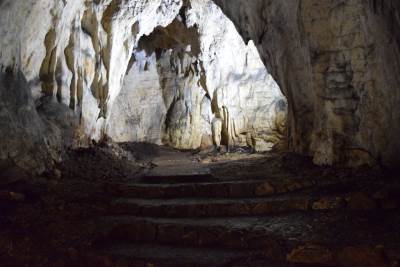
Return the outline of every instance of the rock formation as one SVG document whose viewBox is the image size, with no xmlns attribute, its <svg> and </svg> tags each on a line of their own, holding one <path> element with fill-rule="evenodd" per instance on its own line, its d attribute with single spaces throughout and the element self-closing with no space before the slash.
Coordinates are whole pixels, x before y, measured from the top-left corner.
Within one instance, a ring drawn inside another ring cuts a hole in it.
<svg viewBox="0 0 400 267">
<path fill-rule="evenodd" d="M 400 151 L 400 108 L 398 104 L 400 100 L 400 31 L 400 2 L 395 0 L 328 0 L 324 1 L 316 0 L 215 0 L 235 24 L 244 39 L 254 41 L 266 65 L 287 97 L 289 106 L 288 127 L 291 149 L 301 154 L 312 156 L 316 164 L 345 164 L 350 166 L 379 163 L 389 165 L 398 162 Z"/>
<path fill-rule="evenodd" d="M 169 144 L 179 148 L 196 148 L 204 144 L 211 144 L 211 123 L 215 116 L 223 121 L 222 142 L 226 145 L 251 145 L 257 148 L 270 148 L 281 136 L 284 128 L 286 103 L 278 88 L 259 60 L 254 45 L 245 45 L 232 24 L 211 1 L 153 0 L 138 1 L 134 0 L 59 1 L 41 0 L 14 1 L 4 0 L 0 2 L 0 46 L 1 86 L 0 115 L 2 119 L 0 159 L 11 159 L 22 167 L 40 172 L 59 160 L 62 147 L 87 145 L 93 140 L 98 141 L 107 136 L 116 141 L 143 141 Z"/>
<path fill-rule="evenodd" d="M 6 118 L 7 127 L 2 127 L 1 146 L 1 158 L 11 158 L 20 166 L 41 172 L 59 157 L 58 149 L 67 143 L 62 135 L 65 131 L 53 118 L 63 117 L 72 110 L 74 114 L 71 122 L 62 120 L 73 132 L 73 139 L 77 146 L 92 138 L 100 139 L 104 133 L 104 127 L 108 113 L 120 89 L 133 48 L 139 36 L 150 33 L 156 26 L 169 24 L 177 15 L 182 5 L 180 1 L 114 1 L 109 0 L 93 1 L 68 1 L 31 0 L 27 1 L 0 1 L 1 40 L 0 65 L 3 72 L 9 73 L 16 86 L 9 86 L 3 82 L 2 93 L 10 96 L 1 99 L 2 105 L 1 116 Z M 37 109 L 42 106 L 45 111 L 48 106 L 60 106 L 59 111 L 53 110 L 48 118 L 41 118 Z M 76 117 L 80 121 L 78 130 L 73 123 Z M 14 96 L 7 91 L 13 89 L 20 90 Z M 51 144 L 48 140 L 54 140 L 56 144 Z M 20 100 L 20 95 L 25 96 L 24 100 Z M 138 21 L 143 21 L 139 28 Z M 49 133 L 46 128 L 53 128 Z M 50 154 L 54 157 L 45 156 Z"/>
<path fill-rule="evenodd" d="M 246 46 L 232 24 L 212 1 L 198 1 L 192 0 L 184 5 L 176 19 L 166 27 L 157 27 L 151 34 L 140 39 L 131 59 L 132 63 L 107 125 L 107 135 L 116 141 L 143 141 L 170 144 L 174 147 L 188 149 L 198 148 L 202 142 L 211 140 L 211 128 L 212 120 L 217 118 L 223 121 L 222 131 L 224 135 L 223 145 L 249 145 L 262 151 L 261 144 L 272 147 L 283 134 L 286 111 L 286 102 L 279 89 L 263 65 L 253 44 Z M 258 141 L 253 145 L 251 138 Z"/>
<path fill-rule="evenodd" d="M 63 146 L 81 146 L 108 136 L 115 141 L 143 141 L 168 144 L 180 148 L 204 147 L 212 143 L 212 120 L 217 119 L 222 121 L 221 142 L 226 145 L 250 145 L 260 150 L 269 149 L 284 132 L 286 103 L 272 79 L 257 58 L 255 46 L 265 65 L 277 81 L 288 101 L 288 126 L 289 148 L 295 152 L 313 157 L 316 164 L 341 164 L 353 166 L 365 164 L 395 165 L 400 155 L 400 88 L 400 33 L 400 3 L 395 0 L 280 0 L 216 0 L 212 1 L 184 0 L 62 0 L 1 0 L 0 5 L 0 114 L 1 124 L 0 159 L 9 159 L 30 170 L 42 171 L 59 159 Z M 243 43 L 232 24 L 213 3 L 217 4 L 233 22 L 247 45 Z"/>
</svg>

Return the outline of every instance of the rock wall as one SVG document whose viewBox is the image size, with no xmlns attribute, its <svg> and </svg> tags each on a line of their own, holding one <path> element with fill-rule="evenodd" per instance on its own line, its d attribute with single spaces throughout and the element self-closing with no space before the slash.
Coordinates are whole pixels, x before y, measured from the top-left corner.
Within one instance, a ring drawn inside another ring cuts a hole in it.
<svg viewBox="0 0 400 267">
<path fill-rule="evenodd" d="M 253 43 L 246 46 L 232 23 L 212 1 L 200 1 L 194 0 L 186 2 L 175 20 L 166 27 L 158 27 L 149 35 L 141 38 L 139 46 L 132 56 L 133 66 L 128 75 L 112 112 L 107 134 L 115 141 L 148 141 L 168 144 L 178 148 L 191 149 L 211 143 L 212 121 L 217 118 L 223 121 L 223 145 L 250 145 L 259 150 L 268 150 L 284 136 L 286 113 L 286 102 L 278 87 L 266 70 Z M 158 115 L 148 115 L 152 109 Z M 145 81 L 140 79 L 145 76 Z M 151 101 L 147 96 L 151 96 Z"/>
<path fill-rule="evenodd" d="M 211 123 L 215 116 L 223 121 L 223 139 L 226 144 L 240 144 L 250 134 L 253 140 L 265 140 L 270 136 L 280 136 L 281 132 L 275 130 L 284 122 L 285 104 L 278 88 L 260 62 L 250 63 L 256 55 L 254 48 L 247 47 L 236 32 L 234 26 L 211 1 L 153 0 L 56 0 L 2 0 L 0 4 L 0 52 L 1 86 L 0 115 L 4 120 L 1 131 L 1 148 L 0 159 L 12 159 L 21 167 L 40 172 L 59 159 L 64 146 L 81 146 L 110 135 L 115 141 L 131 141 L 164 142 L 180 148 L 195 148 L 210 139 Z M 217 55 L 228 49 L 228 54 Z M 257 77 L 257 82 L 248 82 Z"/>
<path fill-rule="evenodd" d="M 288 129 L 291 149 L 299 153 L 312 156 L 316 164 L 333 164 L 337 163 L 351 165 L 382 163 L 388 165 L 397 163 L 400 155 L 400 105 L 400 50 L 400 2 L 395 0 L 279 0 L 214 0 L 233 21 L 245 40 L 254 40 L 264 62 L 287 97 L 289 105 Z"/>
<path fill-rule="evenodd" d="M 138 140 L 167 143 L 182 148 L 193 148 L 209 141 L 213 123 L 221 126 L 221 142 L 228 145 L 243 144 L 269 148 L 269 138 L 281 135 L 285 105 L 271 78 L 255 57 L 253 43 L 286 96 L 289 104 L 288 132 L 290 149 L 301 154 L 312 156 L 316 164 L 396 164 L 400 155 L 400 106 L 400 63 L 400 2 L 393 0 L 251 0 L 214 0 L 232 20 L 246 42 L 252 40 L 247 47 L 234 33 L 233 26 L 210 1 L 156 0 L 56 0 L 1 0 L 0 5 L 0 54 L 1 84 L 0 115 L 2 119 L 0 159 L 10 158 L 23 167 L 40 171 L 58 160 L 63 146 L 83 145 L 108 135 L 117 140 Z M 267 83 L 272 91 L 262 91 Z"/>
<path fill-rule="evenodd" d="M 136 1 L 116 0 L 100 0 L 94 1 L 76 0 L 72 1 L 32 0 L 0 0 L 0 33 L 2 37 L 0 41 L 0 68 L 3 73 L 7 72 L 13 82 L 2 83 L 1 94 L 8 96 L 1 99 L 1 113 L 6 119 L 7 127 L 2 127 L 0 159 L 10 158 L 23 168 L 40 172 L 59 159 L 63 145 L 85 145 L 93 139 L 98 140 L 104 136 L 108 114 L 121 87 L 135 43 L 140 36 L 150 33 L 157 25 L 166 26 L 176 17 L 182 5 L 181 1 L 167 0 Z M 22 92 L 10 93 L 11 89 Z M 66 138 L 64 132 L 71 133 Z"/>
</svg>

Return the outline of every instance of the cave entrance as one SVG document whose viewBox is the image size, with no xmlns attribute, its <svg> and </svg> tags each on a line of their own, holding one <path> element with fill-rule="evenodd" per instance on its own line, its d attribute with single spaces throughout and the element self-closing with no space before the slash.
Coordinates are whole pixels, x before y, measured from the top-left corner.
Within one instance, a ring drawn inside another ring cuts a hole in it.
<svg viewBox="0 0 400 267">
<path fill-rule="evenodd" d="M 106 133 L 116 142 L 144 142 L 167 145 L 179 149 L 206 149 L 214 147 L 225 150 L 240 147 L 246 147 L 258 152 L 269 151 L 275 147 L 285 145 L 287 103 L 278 86 L 266 69 L 253 42 L 245 44 L 233 24 L 213 2 L 201 3 L 187 1 L 177 16 L 168 26 L 155 28 L 152 33 L 141 37 L 133 52 L 121 91 L 110 114 L 110 124 Z"/>
</svg>

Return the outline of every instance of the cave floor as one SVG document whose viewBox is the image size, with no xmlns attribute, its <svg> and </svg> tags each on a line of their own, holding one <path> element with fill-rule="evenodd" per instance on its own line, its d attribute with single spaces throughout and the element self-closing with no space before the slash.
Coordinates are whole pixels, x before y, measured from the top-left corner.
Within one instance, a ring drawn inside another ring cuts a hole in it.
<svg viewBox="0 0 400 267">
<path fill-rule="evenodd" d="M 55 171 L 38 177 L 31 177 L 9 166 L 0 165 L 4 178 L 0 188 L 0 266 L 171 266 L 225 266 L 230 267 L 253 266 L 398 266 L 400 259 L 400 227 L 399 198 L 400 180 L 380 169 L 344 169 L 313 166 L 309 160 L 286 153 L 250 154 L 244 149 L 222 154 L 214 152 L 182 151 L 153 145 L 126 143 L 128 144 L 99 145 L 91 148 L 69 151 Z"/>
</svg>

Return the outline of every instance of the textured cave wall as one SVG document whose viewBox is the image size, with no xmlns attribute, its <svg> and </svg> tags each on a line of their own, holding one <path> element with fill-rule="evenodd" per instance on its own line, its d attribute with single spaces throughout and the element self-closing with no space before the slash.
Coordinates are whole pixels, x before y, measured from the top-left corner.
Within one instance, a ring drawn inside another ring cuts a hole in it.
<svg viewBox="0 0 400 267">
<path fill-rule="evenodd" d="M 40 103 L 34 103 L 30 86 L 22 73 L 12 73 L 9 68 L 5 73 L 0 73 L 0 159 L 11 159 L 20 166 L 26 169 L 38 172 L 42 172 L 51 167 L 53 161 L 59 160 L 62 149 L 62 144 L 68 145 L 72 145 L 74 136 L 72 128 L 77 127 L 78 122 L 73 113 L 66 106 L 51 103 L 47 103 L 48 99 L 41 99 Z"/>
<path fill-rule="evenodd" d="M 209 124 L 217 119 L 222 121 L 222 141 L 227 144 L 253 143 L 262 140 L 267 140 L 273 125 L 261 125 L 266 121 L 262 115 L 251 117 L 246 112 L 257 106 L 257 114 L 278 115 L 283 104 L 267 94 L 261 97 L 248 97 L 256 94 L 260 96 L 259 85 L 247 86 L 248 82 L 258 77 L 268 83 L 271 79 L 266 71 L 253 70 L 246 61 L 250 57 L 252 44 L 240 46 L 236 38 L 231 38 L 229 27 L 209 1 L 192 0 L 182 16 L 182 6 L 189 1 L 173 0 L 76 0 L 72 1 L 32 0 L 1 0 L 0 5 L 0 53 L 1 84 L 0 115 L 2 119 L 0 159 L 11 158 L 22 167 L 41 171 L 59 158 L 63 145 L 83 145 L 93 139 L 98 140 L 107 134 L 122 136 L 112 125 L 117 119 L 122 120 L 115 103 L 128 105 L 128 109 L 143 113 L 156 112 L 136 130 L 122 134 L 123 138 L 132 139 L 145 137 L 154 142 L 166 142 L 179 147 L 196 147 L 212 130 Z M 267 68 L 271 72 L 288 99 L 289 109 L 288 133 L 291 149 L 301 154 L 313 156 L 315 163 L 322 164 L 338 163 L 352 165 L 380 163 L 392 164 L 398 161 L 400 148 L 400 94 L 400 52 L 400 2 L 393 0 L 279 0 L 214 0 L 232 20 L 245 40 L 253 40 Z M 150 36 L 156 29 L 165 29 L 178 18 L 188 28 L 196 26 L 199 37 L 198 53 L 193 53 L 195 48 L 192 43 L 188 51 L 187 40 L 174 40 L 181 46 L 165 47 L 154 47 L 154 52 L 138 49 L 142 36 Z M 134 97 L 132 103 L 118 102 L 122 97 L 137 93 L 140 98 L 155 100 L 144 110 L 136 107 L 143 102 Z M 128 90 L 140 84 L 146 88 L 146 75 L 157 78 L 157 82 L 147 90 Z M 133 115 L 128 125 L 133 126 L 139 117 Z M 236 52 L 249 48 L 244 57 Z M 204 133 L 197 130 L 205 122 Z M 243 66 L 243 71 L 237 72 L 237 66 Z M 193 130 L 179 132 L 182 127 Z M 139 71 L 145 76 L 135 77 Z"/>
<path fill-rule="evenodd" d="M 201 38 L 201 61 L 204 68 L 204 75 L 206 79 L 206 89 L 211 101 L 213 117 L 222 120 L 222 142 L 228 145 L 249 145 L 259 151 L 268 150 L 281 139 L 284 134 L 286 119 L 286 101 L 279 88 L 263 64 L 253 43 L 245 44 L 232 23 L 212 1 L 203 1 L 197 0 L 192 2 L 192 10 L 188 12 L 188 23 L 198 25 Z"/>
<path fill-rule="evenodd" d="M 257 150 L 268 150 L 282 139 L 285 127 L 286 111 L 286 101 L 275 82 L 265 68 L 253 44 L 246 45 L 231 22 L 212 1 L 203 1 L 192 0 L 185 3 L 176 19 L 166 27 L 157 27 L 150 35 L 142 37 L 132 56 L 132 67 L 129 71 L 111 114 L 106 134 L 116 141 L 144 141 L 168 144 L 178 148 L 193 149 L 210 144 L 213 121 L 218 120 L 222 121 L 223 144 L 233 146 L 251 145 Z"/>
<path fill-rule="evenodd" d="M 1 148 L 0 159 L 11 159 L 18 165 L 30 171 L 41 172 L 60 159 L 60 153 L 64 146 L 87 144 L 91 139 L 98 140 L 104 136 L 107 117 L 120 90 L 131 56 L 135 43 L 140 36 L 151 32 L 156 26 L 169 24 L 177 15 L 182 5 L 181 1 L 173 0 L 130 1 L 124 0 L 102 0 L 94 1 L 76 0 L 72 1 L 34 0 L 0 0 L 0 68 L 2 73 L 8 73 L 8 82 L 5 82 L 2 74 L 0 113 L 4 119 L 1 131 Z"/>
<path fill-rule="evenodd" d="M 122 88 L 111 113 L 106 133 L 112 140 L 120 142 L 129 141 L 143 141 L 161 144 L 168 144 L 177 148 L 191 149 L 199 147 L 201 142 L 201 134 L 204 128 L 200 114 L 200 103 L 205 93 L 199 82 L 199 74 L 196 70 L 199 52 L 199 36 L 195 27 L 186 27 L 179 17 L 166 27 L 158 27 L 149 35 L 141 38 L 132 56 L 132 65 L 126 77 Z"/>
<path fill-rule="evenodd" d="M 266 66 L 271 72 L 288 99 L 289 104 L 288 127 L 291 149 L 299 153 L 312 156 L 316 164 L 333 164 L 337 163 L 353 165 L 381 163 L 392 164 L 397 163 L 400 155 L 400 92 L 400 42 L 400 2 L 396 0 L 322 0 L 214 0 L 233 21 L 245 40 L 254 40 Z"/>
<path fill-rule="evenodd" d="M 284 122 L 285 106 L 284 100 L 273 80 L 260 62 L 247 63 L 251 56 L 255 57 L 254 48 L 245 45 L 232 24 L 211 1 L 153 0 L 56 0 L 2 0 L 0 4 L 0 55 L 1 82 L 0 91 L 0 115 L 2 119 L 0 160 L 11 159 L 19 166 L 32 171 L 41 172 L 60 159 L 64 146 L 82 146 L 109 136 L 118 141 L 143 141 L 169 144 L 182 148 L 196 148 L 203 143 L 209 143 L 212 130 L 212 121 L 217 118 L 223 122 L 223 139 L 226 144 L 234 145 L 249 141 L 266 140 L 271 136 L 279 136 L 280 132 L 273 132 Z M 155 39 L 153 44 L 147 43 L 148 47 L 140 47 L 139 41 L 153 36 L 159 30 L 170 39 L 165 47 Z M 224 60 L 225 55 L 217 56 L 229 47 L 230 59 Z M 255 116 L 248 116 L 253 108 Z M 248 82 L 257 77 L 259 82 Z M 269 94 L 267 88 L 274 88 Z"/>
</svg>

